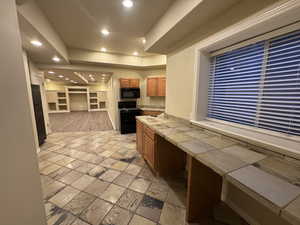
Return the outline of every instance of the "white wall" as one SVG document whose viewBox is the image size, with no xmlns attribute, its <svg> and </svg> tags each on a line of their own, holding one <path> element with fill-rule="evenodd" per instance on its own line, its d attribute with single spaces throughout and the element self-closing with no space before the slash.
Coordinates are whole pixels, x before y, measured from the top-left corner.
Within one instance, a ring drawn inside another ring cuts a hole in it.
<svg viewBox="0 0 300 225">
<path fill-rule="evenodd" d="M 166 113 L 185 119 L 191 119 L 193 108 L 193 97 L 194 91 L 196 59 L 195 56 L 196 47 L 202 40 L 206 39 L 224 29 L 232 25 L 237 24 L 243 19 L 253 14 L 259 10 L 267 6 L 276 1 L 277 0 L 266 0 L 264 1 L 255 1 L 255 5 L 250 1 L 241 1 L 225 13 L 217 17 L 213 20 L 203 25 L 197 30 L 180 43 L 181 48 L 179 48 L 175 51 L 167 55 L 167 86 L 166 109 Z M 205 101 L 200 104 L 207 104 Z"/>
<path fill-rule="evenodd" d="M 87 98 L 87 94 L 69 94 L 70 107 L 70 111 L 88 111 L 88 105 Z"/>
<path fill-rule="evenodd" d="M 15 1 L 7 0 L 2 0 L 0 4 L 0 14 L 2 19 L 0 21 L 1 39 L 0 46 L 1 50 L 0 57 L 1 66 L 0 71 L 2 82 L 0 82 L 0 100 L 1 104 L 0 129 L 0 141 L 1 145 L 0 158 L 0 174 L 1 180 L 0 197 L 1 201 L 0 212 L 1 224 L 6 225 L 18 225 L 22 224 L 39 225 L 46 225 L 46 220 L 43 203 L 41 186 L 34 137 L 33 108 L 29 86 L 30 84 L 29 77 L 26 77 L 22 55 L 22 47 L 18 25 Z"/>
</svg>

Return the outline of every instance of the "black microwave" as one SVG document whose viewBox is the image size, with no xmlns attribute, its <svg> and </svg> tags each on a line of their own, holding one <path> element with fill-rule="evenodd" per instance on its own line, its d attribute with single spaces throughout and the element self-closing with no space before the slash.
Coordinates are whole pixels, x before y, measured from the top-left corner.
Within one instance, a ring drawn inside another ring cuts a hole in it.
<svg viewBox="0 0 300 225">
<path fill-rule="evenodd" d="M 120 95 L 121 99 L 133 99 L 140 98 L 140 88 L 121 88 L 120 91 Z"/>
</svg>

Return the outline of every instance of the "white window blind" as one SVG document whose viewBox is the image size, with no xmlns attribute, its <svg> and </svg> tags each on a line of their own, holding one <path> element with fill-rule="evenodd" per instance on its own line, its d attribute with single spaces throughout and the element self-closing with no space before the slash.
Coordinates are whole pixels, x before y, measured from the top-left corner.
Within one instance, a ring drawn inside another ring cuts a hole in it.
<svg viewBox="0 0 300 225">
<path fill-rule="evenodd" d="M 299 31 L 237 49 L 211 58 L 211 71 L 209 83 L 208 117 L 262 128 L 286 133 L 296 135 L 300 135 L 300 31 Z"/>
</svg>

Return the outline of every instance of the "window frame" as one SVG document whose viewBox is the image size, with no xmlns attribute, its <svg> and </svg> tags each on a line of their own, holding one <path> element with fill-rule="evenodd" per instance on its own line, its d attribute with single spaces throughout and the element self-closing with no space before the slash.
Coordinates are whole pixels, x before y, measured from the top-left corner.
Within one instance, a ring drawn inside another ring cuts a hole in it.
<svg viewBox="0 0 300 225">
<path fill-rule="evenodd" d="M 201 126 L 201 121 L 209 121 L 233 127 L 238 127 L 248 131 L 258 132 L 288 140 L 299 145 L 300 143 L 300 137 L 293 135 L 283 133 L 255 127 L 248 126 L 220 120 L 208 118 L 207 116 L 208 100 L 208 88 L 210 65 L 210 57 L 251 44 L 261 41 L 270 39 L 274 37 L 298 30 L 300 29 L 300 23 L 296 16 L 300 11 L 300 2 L 286 2 L 288 3 L 275 4 L 242 21 L 223 30 L 207 38 L 195 45 L 195 69 L 193 100 L 193 109 L 191 113 L 191 122 L 196 125 Z M 295 152 L 288 149 L 283 149 L 280 152 L 295 158 Z M 298 156 L 298 152 L 296 158 L 300 158 L 300 150 Z M 230 137 L 230 132 L 226 134 Z"/>
</svg>

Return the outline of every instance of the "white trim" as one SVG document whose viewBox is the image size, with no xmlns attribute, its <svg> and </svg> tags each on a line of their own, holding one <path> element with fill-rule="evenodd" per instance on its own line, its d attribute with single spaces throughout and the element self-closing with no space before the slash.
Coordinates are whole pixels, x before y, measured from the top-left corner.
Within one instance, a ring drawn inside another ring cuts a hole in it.
<svg viewBox="0 0 300 225">
<path fill-rule="evenodd" d="M 279 28 L 275 30 L 271 31 L 267 33 L 262 34 L 248 40 L 243 41 L 239 43 L 217 50 L 212 53 L 211 52 L 211 56 L 214 56 L 243 47 L 249 45 L 262 41 L 271 39 L 277 36 L 283 35 L 300 29 L 300 22 L 296 22 L 296 23 L 291 24 L 284 27 Z"/>
</svg>

